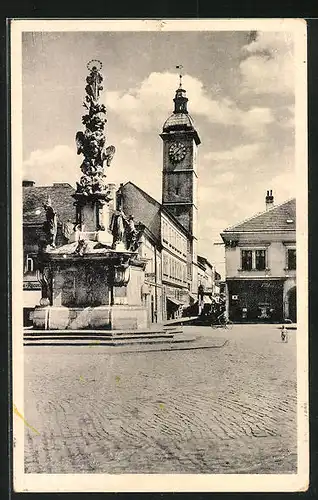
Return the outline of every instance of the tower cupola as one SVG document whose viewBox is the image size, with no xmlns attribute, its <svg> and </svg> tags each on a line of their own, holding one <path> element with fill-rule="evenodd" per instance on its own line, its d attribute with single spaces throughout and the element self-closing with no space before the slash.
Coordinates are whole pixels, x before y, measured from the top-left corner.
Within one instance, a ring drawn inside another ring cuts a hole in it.
<svg viewBox="0 0 318 500">
<path fill-rule="evenodd" d="M 187 109 L 188 99 L 186 95 L 186 91 L 183 87 L 182 82 L 182 74 L 179 75 L 180 80 L 179 87 L 175 92 L 174 103 L 174 108 L 173 112 L 165 122 L 163 126 L 163 133 L 168 133 L 181 131 L 188 132 L 192 132 L 194 137 L 195 142 L 197 145 L 201 142 L 197 132 L 194 125 L 194 122 Z"/>
<path fill-rule="evenodd" d="M 179 87 L 176 91 L 175 98 L 173 99 L 174 103 L 174 114 L 182 113 L 187 114 L 188 114 L 187 105 L 188 99 L 186 96 L 186 92 L 183 88 Z"/>
</svg>

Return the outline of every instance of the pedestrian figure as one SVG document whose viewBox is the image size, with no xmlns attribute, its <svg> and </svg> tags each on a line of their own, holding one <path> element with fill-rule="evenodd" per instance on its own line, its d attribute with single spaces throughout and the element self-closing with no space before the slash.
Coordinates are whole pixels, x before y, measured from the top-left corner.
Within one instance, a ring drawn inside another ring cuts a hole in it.
<svg viewBox="0 0 318 500">
<path fill-rule="evenodd" d="M 287 329 L 285 325 L 282 325 L 281 330 L 281 338 L 282 342 L 283 342 L 287 343 L 288 341 L 288 334 Z"/>
</svg>

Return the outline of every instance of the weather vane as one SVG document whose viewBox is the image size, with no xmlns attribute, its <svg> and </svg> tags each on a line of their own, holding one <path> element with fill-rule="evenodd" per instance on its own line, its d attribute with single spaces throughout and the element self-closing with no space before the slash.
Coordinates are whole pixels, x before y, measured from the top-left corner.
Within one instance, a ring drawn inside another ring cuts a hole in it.
<svg viewBox="0 0 318 500">
<path fill-rule="evenodd" d="M 182 65 L 178 65 L 177 64 L 176 69 L 179 69 L 179 77 L 180 81 L 179 84 L 179 88 L 182 88 L 182 82 L 183 72 L 182 74 L 183 67 Z"/>
</svg>

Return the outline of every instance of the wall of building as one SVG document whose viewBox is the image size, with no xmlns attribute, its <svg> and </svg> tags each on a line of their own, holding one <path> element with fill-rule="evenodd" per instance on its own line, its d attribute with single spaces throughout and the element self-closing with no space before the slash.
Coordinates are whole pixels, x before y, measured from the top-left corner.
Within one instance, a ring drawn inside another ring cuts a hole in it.
<svg viewBox="0 0 318 500">
<path fill-rule="evenodd" d="M 286 318 L 296 319 L 294 295 L 296 284 L 296 269 L 288 269 L 288 250 L 296 249 L 295 236 L 295 231 L 274 231 L 270 232 L 233 234 L 229 238 L 236 242 L 235 245 L 225 245 L 227 293 L 227 305 L 230 318 L 234 321 L 282 321 Z M 252 250 L 253 270 L 242 270 L 242 250 Z M 265 270 L 255 269 L 256 259 L 256 250 L 266 250 Z"/>
<path fill-rule="evenodd" d="M 180 132 L 174 131 L 167 136 L 169 137 L 164 139 L 163 152 L 163 173 L 167 170 L 171 171 L 176 170 L 192 170 L 196 171 L 197 167 L 196 160 L 196 153 L 197 147 L 194 140 L 191 131 L 190 133 L 181 131 Z M 185 145 L 186 149 L 186 154 L 184 158 L 180 161 L 176 163 L 171 162 L 169 155 L 169 150 L 172 144 L 177 142 L 180 142 Z M 163 193 L 163 201 L 167 201 L 164 197 L 164 190 Z"/>
<path fill-rule="evenodd" d="M 180 231 L 176 227 L 169 219 L 162 214 L 161 224 L 162 224 L 161 238 L 162 248 L 162 279 L 166 282 L 182 287 L 188 287 L 187 263 L 188 251 L 188 241 L 185 235 Z"/>
<path fill-rule="evenodd" d="M 162 200 L 163 205 L 167 211 L 171 213 L 185 229 L 195 236 L 197 235 L 197 215 L 193 213 L 197 211 L 197 178 L 196 153 L 197 147 L 193 139 L 192 135 L 186 132 L 173 132 L 170 137 L 164 139 L 163 154 Z M 184 158 L 180 161 L 176 163 L 172 162 L 169 155 L 169 150 L 172 144 L 180 142 L 186 147 L 186 153 Z"/>
<path fill-rule="evenodd" d="M 284 317 L 283 300 L 284 279 L 275 279 L 271 280 L 267 279 L 234 279 L 227 281 L 229 313 L 229 316 L 232 321 L 252 321 L 250 322 L 266 321 L 271 322 L 282 321 Z"/>
<path fill-rule="evenodd" d="M 158 250 L 153 242 L 144 234 L 142 238 L 142 242 L 139 251 L 140 256 L 148 260 L 145 271 L 145 283 L 148 293 L 144 299 L 148 312 L 149 322 L 160 322 L 164 319 L 162 291 L 162 279 L 161 274 L 162 270 L 161 259 L 161 251 Z"/>
<path fill-rule="evenodd" d="M 141 190 L 140 190 L 132 183 L 129 182 L 122 186 L 123 198 L 123 211 L 128 216 L 133 215 L 136 222 L 142 222 L 153 235 L 156 238 L 160 239 L 160 227 L 161 223 L 160 218 L 160 204 Z"/>
<path fill-rule="evenodd" d="M 242 277 L 264 277 L 268 276 L 279 277 L 284 277 L 293 271 L 287 271 L 287 249 L 295 246 L 295 234 L 293 231 L 292 234 L 287 233 L 267 234 L 240 235 L 237 246 L 233 247 L 225 247 L 226 274 L 227 278 Z M 256 250 L 259 249 L 266 249 L 266 269 L 263 271 L 251 270 L 253 271 L 246 271 L 242 270 L 241 253 L 242 250 Z"/>
</svg>

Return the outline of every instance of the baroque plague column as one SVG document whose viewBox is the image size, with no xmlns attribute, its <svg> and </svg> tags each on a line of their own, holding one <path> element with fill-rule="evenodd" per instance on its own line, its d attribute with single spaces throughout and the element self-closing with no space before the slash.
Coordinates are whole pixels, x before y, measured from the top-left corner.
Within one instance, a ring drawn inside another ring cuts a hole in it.
<svg viewBox="0 0 318 500">
<path fill-rule="evenodd" d="M 142 306 L 141 293 L 146 262 L 138 256 L 139 234 L 135 227 L 133 217 L 126 217 L 122 209 L 120 195 L 111 209 L 113 193 L 106 181 L 105 167 L 109 167 L 115 152 L 115 146 L 106 146 L 105 126 L 107 121 L 105 104 L 100 103 L 103 79 L 100 61 L 93 60 L 87 65 L 89 72 L 86 81 L 84 106 L 87 112 L 82 119 L 85 130 L 76 133 L 77 154 L 83 154 L 84 158 L 80 168 L 82 172 L 75 194 L 76 219 L 67 244 L 56 248 L 52 239 L 50 217 L 55 215 L 54 208 L 48 203 L 46 207 L 46 221 L 43 227 L 46 237 L 46 244 L 40 251 L 40 281 L 42 285 L 42 298 L 34 313 L 34 328 L 47 329 L 132 329 L 148 327 L 146 309 Z"/>
</svg>

